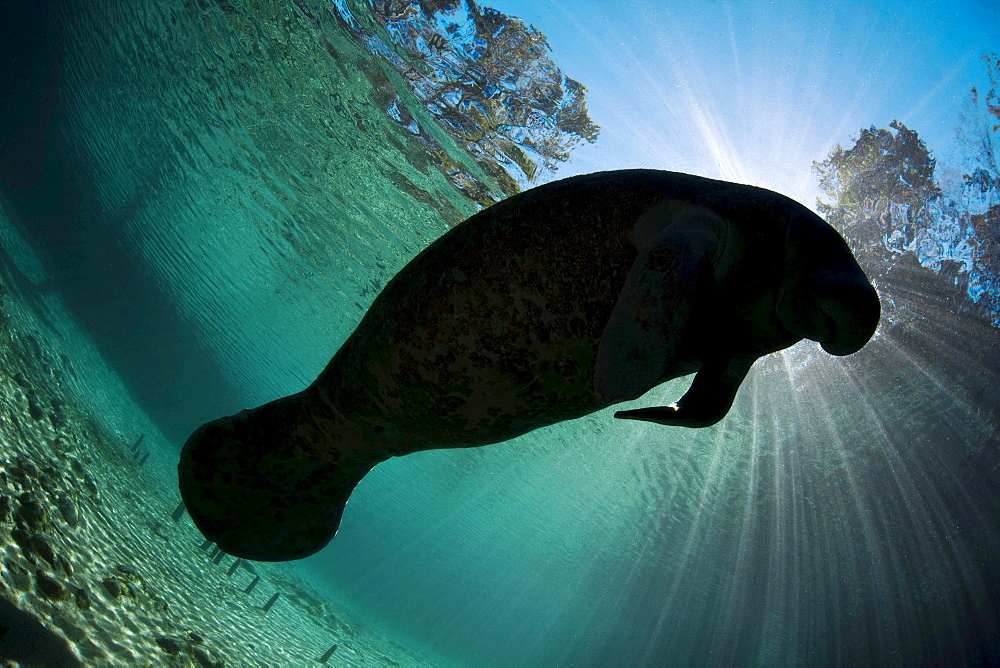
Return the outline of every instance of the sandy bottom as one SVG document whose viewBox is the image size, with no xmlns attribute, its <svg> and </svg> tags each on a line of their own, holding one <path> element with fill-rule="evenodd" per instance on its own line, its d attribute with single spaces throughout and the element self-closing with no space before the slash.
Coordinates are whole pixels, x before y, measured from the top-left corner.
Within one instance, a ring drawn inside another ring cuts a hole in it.
<svg viewBox="0 0 1000 668">
<path fill-rule="evenodd" d="M 87 343 L 68 338 L 62 325 L 41 322 L 0 284 L 0 666 L 317 666 L 335 643 L 326 665 L 429 665 L 437 662 L 402 646 L 322 596 L 289 565 L 236 562 L 230 555 L 215 556 L 188 518 L 171 519 L 179 500 L 169 469 L 177 450 L 149 427 L 149 420 L 119 391 L 87 400 L 80 378 L 101 376 L 82 352 Z M 143 441 L 108 426 L 111 413 L 143 430 Z M 275 593 L 281 593 L 268 612 L 262 609 Z"/>
</svg>

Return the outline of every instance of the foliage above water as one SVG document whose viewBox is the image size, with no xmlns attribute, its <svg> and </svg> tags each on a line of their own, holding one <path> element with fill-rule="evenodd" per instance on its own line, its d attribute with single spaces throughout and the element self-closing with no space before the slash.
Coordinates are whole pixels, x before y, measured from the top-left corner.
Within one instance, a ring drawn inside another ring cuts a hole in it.
<svg viewBox="0 0 1000 668">
<path fill-rule="evenodd" d="M 863 265 L 876 281 L 888 274 L 898 260 L 909 255 L 960 287 L 996 325 L 1000 326 L 1000 173 L 996 152 L 997 133 L 1000 128 L 1000 60 L 995 56 L 984 56 L 990 86 L 984 95 L 973 87 L 958 132 L 963 158 L 960 178 L 944 183 L 934 174 L 938 163 L 917 133 L 896 120 L 886 128 L 865 128 L 849 149 L 837 145 L 825 160 L 813 163 L 822 189 L 830 200 L 817 202 L 818 211 L 847 238 Z"/>
<path fill-rule="evenodd" d="M 586 112 L 584 85 L 564 75 L 548 55 L 550 48 L 544 35 L 535 28 L 491 8 L 481 8 L 472 0 L 371 0 L 371 14 L 386 40 L 364 27 L 342 1 L 334 3 L 344 21 L 367 48 L 402 75 L 414 95 L 448 135 L 469 152 L 507 197 L 545 173 L 553 173 L 579 143 L 596 141 L 599 131 Z M 423 131 L 400 98 L 386 101 L 385 111 L 417 135 Z"/>
<path fill-rule="evenodd" d="M 863 130 L 853 146 L 848 149 L 836 146 L 827 159 L 816 166 L 822 191 L 834 199 L 833 203 L 819 202 L 818 209 L 850 242 L 855 251 L 885 261 L 913 242 L 917 232 L 925 223 L 928 205 L 942 194 L 934 179 L 935 160 L 917 134 L 898 121 L 892 121 L 889 129 L 872 127 Z"/>
</svg>

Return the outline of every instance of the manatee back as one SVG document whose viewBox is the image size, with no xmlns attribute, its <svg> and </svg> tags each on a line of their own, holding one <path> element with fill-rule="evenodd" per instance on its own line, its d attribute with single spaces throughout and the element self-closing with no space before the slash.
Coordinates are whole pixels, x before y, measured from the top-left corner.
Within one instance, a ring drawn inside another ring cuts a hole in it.
<svg viewBox="0 0 1000 668">
<path fill-rule="evenodd" d="M 411 426 L 423 424 L 423 436 L 436 442 L 460 432 L 479 443 L 497 439 L 596 410 L 604 405 L 592 386 L 598 345 L 638 251 L 630 233 L 637 220 L 656 203 L 668 199 L 726 210 L 725 215 L 747 215 L 748 205 L 769 192 L 689 175 L 649 170 L 630 170 L 578 176 L 531 189 L 486 209 L 453 228 L 417 256 L 389 282 L 347 342 L 318 380 L 335 405 L 363 410 L 370 406 Z M 477 418 L 473 409 L 496 413 L 493 426 L 474 438 L 470 427 L 490 424 L 489 416 Z"/>
</svg>

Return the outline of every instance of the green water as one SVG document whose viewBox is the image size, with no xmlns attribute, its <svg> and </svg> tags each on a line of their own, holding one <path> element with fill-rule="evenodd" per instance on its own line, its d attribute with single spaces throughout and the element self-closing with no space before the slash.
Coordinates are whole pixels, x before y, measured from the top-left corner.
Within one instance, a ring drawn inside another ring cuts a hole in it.
<svg viewBox="0 0 1000 668">
<path fill-rule="evenodd" d="M 426 452 L 381 464 L 357 489 L 334 543 L 296 566 L 330 597 L 399 641 L 460 665 L 719 665 L 972 664 L 999 658 L 1000 463 L 998 447 L 1000 332 L 970 304 L 967 293 L 915 259 L 902 259 L 878 279 L 880 295 L 894 307 L 870 345 L 847 359 L 828 358 L 815 344 L 801 344 L 756 364 L 728 418 L 716 427 L 695 432 L 613 420 L 607 411 L 483 449 Z M 5 257 L 23 282 L 65 295 L 67 307 L 48 315 L 78 321 L 108 364 L 152 422 L 132 431 L 160 430 L 172 446 L 150 460 L 170 496 L 173 459 L 187 435 L 201 423 L 300 390 L 315 378 L 389 278 L 430 242 L 511 186 L 448 133 L 411 91 L 399 69 L 373 51 L 330 2 L 134 2 L 51 2 L 22 23 L 39 34 L 31 53 L 36 69 L 8 111 L 26 130 L 6 141 L 25 160 L 0 183 L 18 237 L 4 236 Z M 345 6 L 368 33 L 392 41 L 363 2 Z M 683 378 L 653 391 L 641 404 L 670 403 L 684 392 Z M 94 410 L 113 413 L 125 398 L 92 395 Z M 386 112 L 394 103 L 406 110 L 420 132 Z M 33 247 L 41 263 L 15 251 L 22 242 Z M 253 657 L 229 656 L 232 665 L 256 665 Z M 527 185 L 523 169 L 506 178 Z"/>
</svg>

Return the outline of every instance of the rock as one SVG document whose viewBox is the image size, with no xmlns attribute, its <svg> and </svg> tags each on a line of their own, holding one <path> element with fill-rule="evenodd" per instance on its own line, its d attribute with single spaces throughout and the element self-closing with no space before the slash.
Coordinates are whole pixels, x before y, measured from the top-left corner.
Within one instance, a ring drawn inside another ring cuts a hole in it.
<svg viewBox="0 0 1000 668">
<path fill-rule="evenodd" d="M 74 570 L 72 565 L 70 561 L 63 555 L 57 555 L 56 559 L 55 568 L 59 569 L 67 576 L 71 576 Z"/>
<path fill-rule="evenodd" d="M 195 644 L 203 644 L 204 640 L 200 635 L 190 630 L 187 634 L 190 641 Z"/>
<path fill-rule="evenodd" d="M 167 637 L 158 637 L 155 641 L 156 643 L 164 652 L 173 656 L 179 655 L 183 646 L 181 642 L 176 639 Z"/>
<path fill-rule="evenodd" d="M 122 564 L 116 564 L 116 571 L 122 575 L 128 581 L 140 583 L 142 580 L 138 572 L 130 566 Z"/>
<path fill-rule="evenodd" d="M 0 495 L 0 523 L 7 523 L 11 518 L 11 502 L 9 497 L 5 495 Z"/>
<path fill-rule="evenodd" d="M 68 495 L 60 495 L 57 499 L 57 507 L 65 522 L 71 526 L 76 527 L 79 523 L 79 516 L 76 502 Z"/>
<path fill-rule="evenodd" d="M 99 491 L 95 481 L 89 473 L 85 473 L 83 477 L 83 484 L 84 488 L 95 503 L 99 503 L 98 493 Z"/>
<path fill-rule="evenodd" d="M 29 545 L 31 552 L 41 558 L 51 566 L 55 566 L 56 562 L 56 556 L 54 550 L 48 540 L 44 536 L 37 534 L 29 536 Z"/>
<path fill-rule="evenodd" d="M 42 595 L 51 600 L 60 601 L 66 600 L 70 595 L 70 591 L 60 582 L 41 571 L 38 571 L 36 577 L 39 591 Z"/>
<path fill-rule="evenodd" d="M 7 577 L 11 585 L 15 590 L 25 592 L 31 589 L 31 579 L 29 573 L 19 564 L 14 560 L 8 557 L 4 562 L 8 572 Z"/>
<path fill-rule="evenodd" d="M 166 613 L 169 609 L 169 605 L 166 600 L 160 597 L 152 597 L 152 603 L 154 610 L 160 613 Z"/>
<path fill-rule="evenodd" d="M 47 466 L 42 469 L 40 476 L 42 487 L 50 491 L 54 491 L 58 489 L 62 486 L 62 477 L 59 471 L 54 466 Z"/>
<path fill-rule="evenodd" d="M 49 513 L 47 509 L 33 498 L 30 493 L 24 493 L 17 499 L 20 505 L 14 519 L 31 531 L 40 531 L 49 523 Z"/>
<path fill-rule="evenodd" d="M 74 596 L 77 607 L 82 610 L 90 609 L 92 602 L 88 589 L 83 588 L 76 588 L 74 592 Z"/>
<path fill-rule="evenodd" d="M 110 577 L 104 579 L 102 582 L 104 588 L 108 595 L 116 599 L 129 592 L 124 583 L 116 578 Z"/>
<path fill-rule="evenodd" d="M 40 403 L 36 394 L 33 391 L 28 394 L 28 407 L 30 416 L 36 421 L 40 420 L 46 416 L 45 412 Z"/>
<path fill-rule="evenodd" d="M 75 457 L 68 457 L 69 464 L 72 469 L 78 476 L 82 477 L 87 471 L 83 464 Z"/>
<path fill-rule="evenodd" d="M 40 473 L 36 465 L 29 459 L 19 458 L 11 469 L 11 473 L 23 486 L 27 487 L 37 479 Z"/>
<path fill-rule="evenodd" d="M 31 386 L 30 382 L 27 380 L 23 374 L 19 372 L 12 379 L 22 388 L 30 390 Z"/>
<path fill-rule="evenodd" d="M 58 399 L 52 399 L 51 402 L 52 412 L 49 413 L 48 417 L 54 429 L 58 429 L 65 425 L 65 420 L 63 416 L 63 402 Z"/>
<path fill-rule="evenodd" d="M 207 649 L 200 647 L 194 647 L 191 652 L 191 653 L 198 665 L 202 668 L 225 668 L 225 663 L 220 659 L 216 659 Z"/>
<path fill-rule="evenodd" d="M 73 451 L 75 448 L 75 444 L 69 442 L 61 436 L 58 436 L 50 440 L 50 447 L 56 452 L 62 454 Z"/>
<path fill-rule="evenodd" d="M 23 554 L 27 555 L 31 553 L 31 535 L 21 527 L 17 527 L 10 533 L 15 543 L 20 547 Z"/>
</svg>

